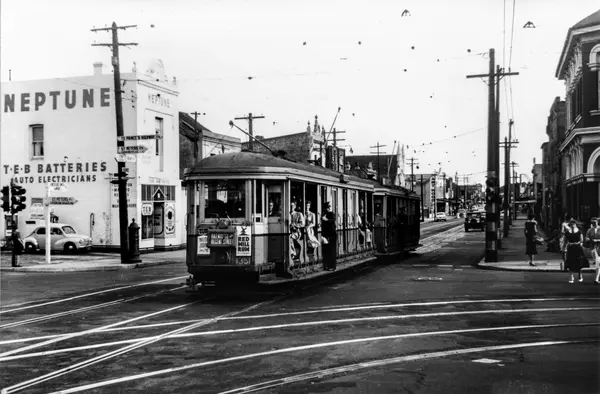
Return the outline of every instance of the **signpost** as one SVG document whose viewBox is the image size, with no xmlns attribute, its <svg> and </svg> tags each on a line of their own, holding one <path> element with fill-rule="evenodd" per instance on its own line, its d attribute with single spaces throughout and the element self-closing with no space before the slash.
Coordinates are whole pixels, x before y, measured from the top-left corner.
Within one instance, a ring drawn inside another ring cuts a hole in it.
<svg viewBox="0 0 600 394">
<path fill-rule="evenodd" d="M 148 149 L 146 146 L 142 145 L 136 145 L 132 146 L 119 146 L 118 149 L 118 153 L 124 154 L 128 154 L 145 153 Z"/>
<path fill-rule="evenodd" d="M 119 153 L 115 155 L 115 160 L 118 162 L 129 162 L 134 163 L 137 161 L 137 157 L 133 154 L 127 154 Z"/>
<path fill-rule="evenodd" d="M 50 195 L 52 191 L 57 191 L 62 192 L 67 191 L 67 184 L 60 182 L 55 182 L 46 184 L 46 195 L 44 199 L 45 217 L 45 225 L 46 229 L 45 240 L 45 260 L 46 264 L 50 264 L 51 258 L 51 247 L 50 224 L 50 205 L 53 198 Z M 76 202 L 75 198 L 69 197 L 71 198 Z"/>
<path fill-rule="evenodd" d="M 57 196 L 53 197 L 50 197 L 50 205 L 73 205 L 77 203 L 79 201 L 72 197 L 62 197 Z"/>
<path fill-rule="evenodd" d="M 118 136 L 117 139 L 119 141 L 129 141 L 146 140 L 160 139 L 164 138 L 160 135 L 154 134 L 150 134 L 152 135 L 136 135 Z"/>
</svg>

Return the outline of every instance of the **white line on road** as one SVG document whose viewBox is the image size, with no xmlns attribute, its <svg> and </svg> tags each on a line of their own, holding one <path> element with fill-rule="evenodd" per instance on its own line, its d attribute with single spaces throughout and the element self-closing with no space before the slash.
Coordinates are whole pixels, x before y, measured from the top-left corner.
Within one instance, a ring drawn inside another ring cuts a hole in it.
<svg viewBox="0 0 600 394">
<path fill-rule="evenodd" d="M 414 303 L 392 304 L 386 303 L 361 306 L 352 306 L 348 307 L 344 305 L 330 306 L 330 309 L 314 309 L 249 316 L 235 316 L 223 318 L 220 320 L 258 319 L 262 318 L 277 317 L 318 313 L 341 312 L 376 309 L 390 309 L 415 306 L 442 306 L 454 304 L 507 303 L 536 302 L 569 301 L 598 301 L 598 298 L 582 297 L 571 297 L 567 298 L 542 298 L 520 299 L 499 299 L 477 300 L 467 300 L 432 302 L 420 302 Z M 193 320 L 175 321 L 136 326 L 114 328 L 105 326 L 98 329 L 97 333 L 105 332 L 144 329 L 168 326 L 195 323 L 206 319 L 195 319 Z M 0 345 L 26 342 L 50 339 L 64 336 L 63 334 L 55 335 L 14 339 L 12 340 L 0 341 Z M 138 318 L 118 324 L 119 326 L 132 322 Z M 1 353 L 0 357 L 5 357 L 6 353 Z"/>
<path fill-rule="evenodd" d="M 493 310 L 450 312 L 429 313 L 404 315 L 381 316 L 317 321 L 281 324 L 275 325 L 250 327 L 235 329 L 228 329 L 191 333 L 184 333 L 170 336 L 173 338 L 184 338 L 189 337 L 231 334 L 278 329 L 285 329 L 299 327 L 330 325 L 352 323 L 418 318 L 473 315 L 494 314 L 526 313 L 535 312 L 568 312 L 590 310 L 600 310 L 600 307 L 584 307 L 580 308 L 550 308 L 528 309 Z M 159 336 L 138 338 L 116 342 L 109 342 L 77 347 L 67 348 L 0 358 L 0 362 L 3 362 L 27 358 L 43 357 L 56 354 L 73 352 L 131 343 L 135 343 L 153 340 Z M 563 326 L 577 326 L 600 325 L 600 323 L 580 323 L 576 324 L 566 324 Z M 204 321 L 204 319 L 198 321 Z"/>
<path fill-rule="evenodd" d="M 184 279 L 189 276 L 180 276 L 182 277 L 177 277 L 135 284 L 133 285 L 125 286 L 94 292 L 57 300 L 42 303 L 13 309 L 0 311 L 0 314 L 3 314 L 23 310 L 45 306 L 60 303 L 71 301 L 77 299 L 88 297 L 100 294 L 137 287 L 153 284 L 166 282 Z"/>
<path fill-rule="evenodd" d="M 107 353 L 66 367 L 3 389 L 0 394 L 6 394 L 16 392 L 56 378 L 90 366 L 116 357 L 134 350 L 184 332 L 206 325 L 216 322 L 226 317 L 234 316 L 238 314 L 247 312 L 265 305 L 272 303 L 285 297 L 285 295 L 258 303 L 238 311 L 228 313 L 215 317 L 206 319 L 200 322 L 144 340 Z"/>
<path fill-rule="evenodd" d="M 152 297 L 167 292 L 179 290 L 187 286 L 182 286 L 176 288 L 165 290 L 139 296 L 124 298 L 113 301 L 65 311 L 48 315 L 44 315 L 20 321 L 5 324 L 0 326 L 0 329 L 8 328 L 30 324 L 54 319 L 59 317 L 66 316 L 102 308 L 122 303 L 129 302 L 144 298 Z"/>
<path fill-rule="evenodd" d="M 222 392 L 219 394 L 235 394 L 248 393 L 267 389 L 308 380 L 319 379 L 326 377 L 345 373 L 358 371 L 364 369 L 383 366 L 410 361 L 416 361 L 475 353 L 488 352 L 533 347 L 554 346 L 558 345 L 584 343 L 581 341 L 544 341 L 542 342 L 534 342 L 470 348 L 428 353 L 423 353 L 412 355 L 376 360 L 323 370 L 320 370 L 292 376 L 239 388 L 234 389 Z M 74 391 L 61 391 L 61 393 L 68 393 Z"/>
<path fill-rule="evenodd" d="M 61 335 L 43 342 L 23 347 L 9 351 L 0 354 L 0 358 L 20 353 L 41 347 L 58 342 L 70 339 L 76 337 L 99 332 L 111 328 L 128 324 L 132 322 L 170 312 L 205 301 L 215 297 L 211 297 L 204 299 L 185 304 L 180 305 L 162 310 L 123 321 L 87 330 L 78 332 Z"/>
<path fill-rule="evenodd" d="M 566 301 L 589 300 L 598 301 L 600 298 L 584 297 L 565 297 L 561 298 L 531 298 L 509 299 L 494 299 L 472 300 L 441 301 L 406 303 L 381 305 L 377 305 L 356 307 L 347 307 L 335 308 L 324 310 L 313 310 L 286 312 L 259 315 L 241 316 L 232 317 L 231 320 L 264 318 L 286 316 L 320 313 L 343 312 L 361 310 L 394 308 L 424 306 L 440 306 L 466 304 L 497 303 L 509 303 L 532 302 Z"/>
<path fill-rule="evenodd" d="M 514 326 L 496 327 L 428 332 L 423 332 L 383 336 L 362 338 L 330 342 L 326 342 L 280 349 L 231 357 L 208 361 L 170 368 L 108 380 L 67 389 L 56 392 L 64 394 L 77 392 L 94 389 L 105 386 L 158 376 L 198 368 L 217 365 L 256 358 L 321 348 L 378 341 L 417 337 L 483 332 L 517 330 L 536 328 L 539 326 L 533 325 L 526 326 Z M 372 366 L 386 365 L 381 360 L 378 360 L 362 364 Z M 547 341 L 543 342 L 537 342 L 537 344 L 548 344 L 569 343 L 566 341 Z M 484 348 L 492 350 L 498 347 L 491 346 Z M 12 392 L 3 390 L 2 394 Z M 462 349 L 457 352 L 470 350 L 468 349 Z M 403 357 L 418 357 L 416 355 Z"/>
</svg>

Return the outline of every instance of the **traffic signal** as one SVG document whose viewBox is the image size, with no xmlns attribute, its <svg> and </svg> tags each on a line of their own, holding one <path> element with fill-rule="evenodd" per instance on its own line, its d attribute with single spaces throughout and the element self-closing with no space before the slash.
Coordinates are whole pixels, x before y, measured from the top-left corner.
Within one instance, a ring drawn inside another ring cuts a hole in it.
<svg viewBox="0 0 600 394">
<path fill-rule="evenodd" d="M 26 199 L 25 192 L 26 194 L 26 189 L 18 185 L 11 185 L 11 213 L 16 213 L 25 209 L 26 205 L 25 203 Z"/>
<path fill-rule="evenodd" d="M 498 203 L 499 198 L 496 196 L 495 185 L 495 180 L 491 179 L 487 179 L 489 180 L 486 180 L 486 184 L 485 199 L 487 204 L 493 204 Z"/>
<path fill-rule="evenodd" d="M 10 190 L 9 186 L 3 186 L 1 190 L 2 194 L 2 210 L 9 213 L 11 204 L 10 203 L 10 199 L 9 190 Z"/>
</svg>

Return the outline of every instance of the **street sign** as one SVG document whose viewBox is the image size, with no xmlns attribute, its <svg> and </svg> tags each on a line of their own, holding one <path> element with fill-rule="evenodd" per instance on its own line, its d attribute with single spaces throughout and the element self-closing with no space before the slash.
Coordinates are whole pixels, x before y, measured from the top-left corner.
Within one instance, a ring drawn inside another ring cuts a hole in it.
<svg viewBox="0 0 600 394">
<path fill-rule="evenodd" d="M 149 149 L 145 146 L 141 145 L 135 145 L 133 146 L 122 146 L 118 147 L 118 153 L 125 154 L 130 154 L 143 153 L 147 151 Z"/>
<path fill-rule="evenodd" d="M 144 140 L 160 139 L 164 138 L 160 135 L 154 134 L 150 134 L 152 135 L 136 135 L 118 136 L 117 139 L 119 141 L 125 141 Z"/>
<path fill-rule="evenodd" d="M 73 205 L 79 201 L 74 198 L 75 197 L 58 197 L 54 196 L 50 198 L 50 205 Z"/>
<path fill-rule="evenodd" d="M 115 156 L 116 161 L 119 162 L 126 162 L 126 156 L 125 154 L 117 153 Z"/>
<path fill-rule="evenodd" d="M 50 182 L 52 183 L 48 183 L 48 189 L 51 191 L 59 191 L 63 192 L 67 190 L 67 185 L 66 183 L 58 182 Z"/>
</svg>

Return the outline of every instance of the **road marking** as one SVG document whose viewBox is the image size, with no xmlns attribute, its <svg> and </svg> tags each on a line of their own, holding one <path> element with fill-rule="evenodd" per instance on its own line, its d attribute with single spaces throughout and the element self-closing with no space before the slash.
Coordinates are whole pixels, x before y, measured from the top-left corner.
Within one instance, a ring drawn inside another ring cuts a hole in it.
<svg viewBox="0 0 600 394">
<path fill-rule="evenodd" d="M 0 329 L 20 326 L 43 321 L 51 320 L 55 318 L 85 312 L 110 306 L 122 303 L 129 302 L 140 299 L 155 296 L 166 292 L 170 292 L 183 289 L 187 286 L 183 286 L 172 289 L 164 290 L 144 295 L 134 297 L 126 298 L 81 308 L 70 310 L 48 315 L 44 315 L 20 321 L 0 325 Z"/>
<path fill-rule="evenodd" d="M 23 347 L 9 351 L 0 354 L 0 358 L 4 357 L 45 346 L 51 344 L 87 334 L 96 333 L 103 330 L 127 324 L 132 322 L 166 313 L 199 303 L 216 297 L 215 296 L 169 308 L 127 320 L 83 331 L 68 334 L 60 335 L 52 339 L 47 340 L 43 342 Z"/>
<path fill-rule="evenodd" d="M 300 315 L 318 313 L 343 312 L 361 310 L 395 308 L 419 306 L 440 306 L 451 305 L 470 304 L 493 303 L 507 303 L 530 302 L 570 301 L 585 300 L 599 301 L 599 298 L 587 297 L 565 297 L 563 298 L 537 298 L 505 299 L 468 300 L 446 301 L 422 302 L 367 306 L 353 307 L 346 307 L 334 308 L 326 310 L 313 310 L 286 312 L 259 315 L 241 316 L 237 316 L 230 318 L 231 320 L 264 318 L 285 316 Z"/>
<path fill-rule="evenodd" d="M 330 342 L 326 342 L 292 347 L 225 358 L 165 369 L 103 381 L 62 390 L 56 393 L 66 394 L 95 389 L 100 387 L 168 374 L 204 367 L 268 356 L 336 346 L 405 338 L 480 332 L 528 329 L 534 326 L 508 326 L 504 327 L 489 327 L 485 328 L 413 333 L 363 338 Z M 572 343 L 576 341 L 545 341 L 531 343 L 512 345 L 491 346 L 479 348 L 453 350 L 429 354 L 443 354 L 448 355 L 465 354 L 474 349 L 481 351 L 500 350 L 504 348 L 508 349 L 512 347 L 544 346 L 542 345 Z M 372 367 L 385 365 L 396 359 L 377 360 L 359 364 Z M 426 358 L 424 354 L 401 357 L 404 359 L 410 359 L 417 360 Z M 12 388 L 3 389 L 2 394 L 7 394 L 14 391 L 4 391 Z M 323 374 L 328 370 L 318 372 Z"/>
<path fill-rule="evenodd" d="M 586 310 L 600 310 L 600 307 L 590 307 L 588 308 L 550 308 L 528 309 L 494 310 L 476 311 L 446 312 L 404 315 L 383 316 L 329 320 L 282 324 L 266 326 L 249 327 L 236 329 L 227 329 L 201 332 L 176 334 L 171 336 L 173 338 L 183 338 L 201 336 L 206 336 L 270 330 L 275 329 L 285 329 L 299 327 L 329 325 L 402 319 L 435 317 L 452 316 L 477 315 L 482 314 L 499 314 L 541 312 L 577 311 Z M 3 362 L 26 358 L 43 357 L 50 355 L 113 346 L 121 344 L 136 343 L 146 341 L 151 341 L 159 336 L 150 337 L 138 338 L 116 342 L 109 342 L 70 348 L 66 348 L 34 353 L 30 353 L 14 356 L 4 357 L 0 358 L 0 362 Z M 587 326 L 600 325 L 600 323 L 575 323 L 577 324 L 552 325 L 552 327 L 558 327 Z M 546 328 L 546 325 L 532 326 L 538 328 Z M 199 322 L 205 321 L 206 319 L 196 321 Z"/>
<path fill-rule="evenodd" d="M 472 362 L 488 364 L 496 364 L 501 362 L 501 360 L 497 360 L 485 358 L 480 358 L 482 359 L 472 360 Z"/>
<path fill-rule="evenodd" d="M 46 374 L 17 384 L 6 388 L 2 389 L 1 393 L 6 394 L 20 391 L 27 388 L 56 378 L 87 367 L 116 357 L 142 347 L 172 336 L 178 334 L 206 325 L 216 322 L 225 317 L 234 316 L 241 313 L 247 312 L 260 307 L 274 302 L 285 297 L 285 295 L 266 301 L 260 302 L 238 311 L 228 313 L 215 317 L 172 331 L 160 335 L 155 337 L 152 337 L 147 340 L 138 342 L 110 352 L 66 367 Z"/>
<path fill-rule="evenodd" d="M 182 276 L 178 277 L 147 282 L 126 286 L 115 288 L 94 292 L 57 300 L 13 309 L 0 311 L 0 315 L 6 313 L 14 312 L 18 311 L 45 306 L 54 304 L 66 302 L 78 299 L 120 290 L 148 285 L 153 284 L 167 282 L 171 281 L 184 279 L 189 276 Z"/>
<path fill-rule="evenodd" d="M 309 310 L 325 310 L 334 308 L 345 307 L 358 307 L 362 306 L 381 305 L 388 305 L 391 303 L 389 302 L 376 302 L 372 303 L 365 303 L 353 304 L 337 305 L 333 305 L 317 307 L 310 307 L 306 308 Z"/>
<path fill-rule="evenodd" d="M 570 344 L 585 343 L 582 341 L 545 341 L 541 342 L 534 342 L 470 348 L 420 354 L 375 360 L 368 362 L 353 364 L 329 369 L 310 372 L 252 385 L 221 392 L 220 394 L 235 394 L 248 393 L 267 389 L 308 380 L 319 379 L 326 377 L 351 372 L 355 372 L 364 369 L 411 361 L 419 361 L 423 360 L 468 354 L 533 347 L 552 346 Z M 61 393 L 68 393 L 76 391 L 61 391 Z"/>
</svg>

